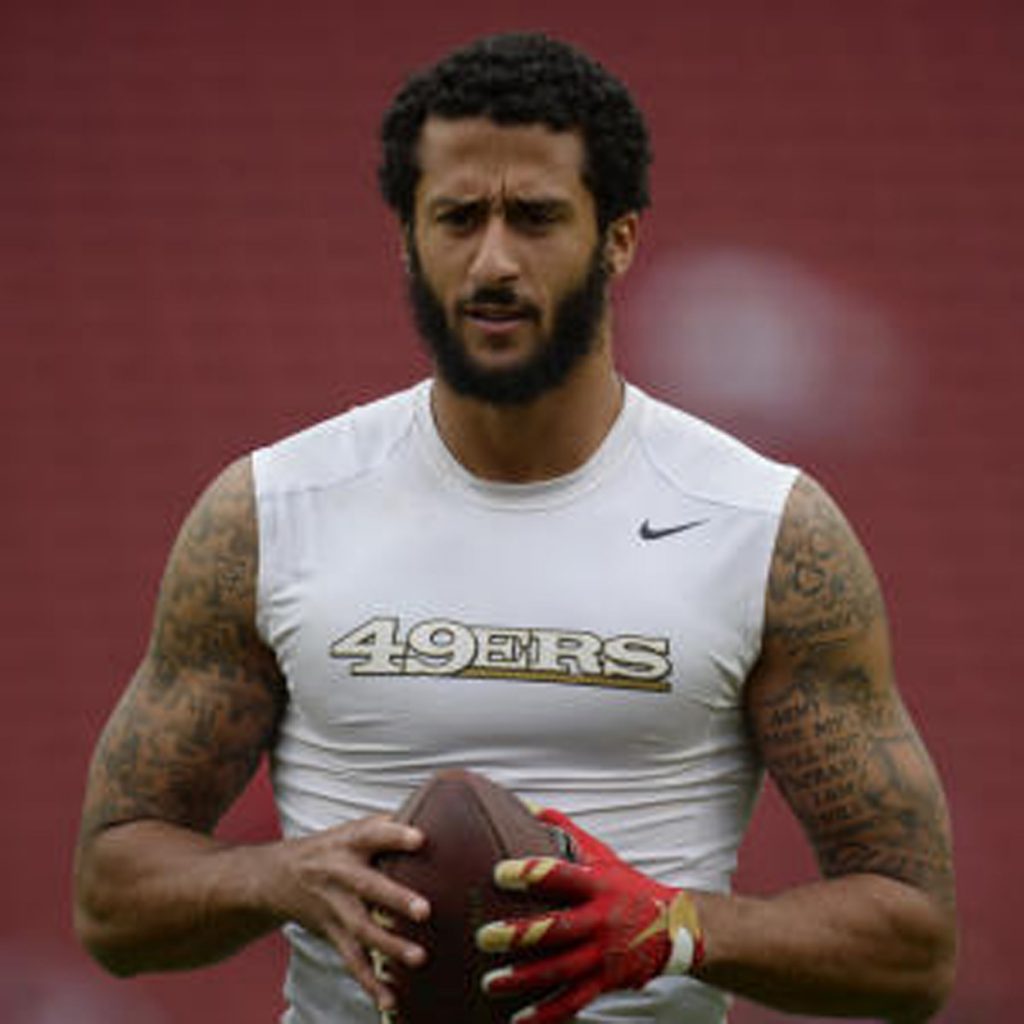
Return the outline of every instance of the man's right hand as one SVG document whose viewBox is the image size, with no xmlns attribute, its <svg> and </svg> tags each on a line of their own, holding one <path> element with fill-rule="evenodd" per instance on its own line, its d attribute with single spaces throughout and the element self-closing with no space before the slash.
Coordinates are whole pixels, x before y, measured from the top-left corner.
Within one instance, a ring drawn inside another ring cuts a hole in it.
<svg viewBox="0 0 1024 1024">
<path fill-rule="evenodd" d="M 336 949 L 350 972 L 383 1011 L 393 1007 L 393 995 L 372 969 L 370 951 L 414 967 L 425 961 L 425 950 L 381 925 L 370 911 L 371 906 L 414 921 L 422 921 L 430 914 L 429 904 L 422 896 L 387 877 L 372 866 L 373 859 L 383 852 L 413 852 L 424 843 L 421 831 L 396 822 L 381 814 L 307 836 L 275 844 L 268 851 L 272 861 L 271 888 L 267 893 L 268 909 L 280 919 L 293 921 L 327 941 Z"/>
<path fill-rule="evenodd" d="M 254 845 L 231 846 L 215 838 L 216 825 L 272 749 L 289 700 L 286 680 L 256 625 L 258 542 L 252 466 L 247 458 L 228 467 L 203 494 L 184 523 L 167 562 L 147 653 L 110 717 L 94 752 L 86 789 L 75 867 L 75 926 L 82 943 L 100 963 L 117 976 L 194 967 L 217 962 L 289 920 L 329 941 L 370 996 L 387 1007 L 392 996 L 370 968 L 368 950 L 416 964 L 424 952 L 378 925 L 367 910 L 372 903 L 397 916 L 421 918 L 430 911 L 419 898 L 371 867 L 375 855 L 415 849 L 423 840 L 417 832 L 384 816 L 370 817 L 306 837 Z"/>
</svg>

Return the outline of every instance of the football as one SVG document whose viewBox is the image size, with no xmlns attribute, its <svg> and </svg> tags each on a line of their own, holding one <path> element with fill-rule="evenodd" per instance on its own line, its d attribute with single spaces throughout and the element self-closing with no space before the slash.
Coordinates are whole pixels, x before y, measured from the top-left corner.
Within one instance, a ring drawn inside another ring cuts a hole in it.
<svg viewBox="0 0 1024 1024">
<path fill-rule="evenodd" d="M 474 936 L 479 927 L 489 921 L 539 913 L 551 906 L 532 896 L 498 890 L 492 879 L 493 866 L 501 859 L 538 855 L 565 856 L 567 852 L 558 832 L 538 821 L 516 795 L 481 774 L 459 769 L 439 770 L 404 803 L 395 817 L 421 829 L 427 837 L 422 849 L 410 854 L 387 854 L 378 860 L 379 869 L 426 897 L 431 905 L 431 915 L 425 923 L 391 922 L 398 931 L 426 948 L 428 961 L 414 970 L 389 961 L 385 970 L 398 1004 L 395 1020 L 401 1024 L 504 1024 L 526 1001 L 486 997 L 479 986 L 484 973 L 501 965 L 502 958 L 477 952 Z"/>
</svg>

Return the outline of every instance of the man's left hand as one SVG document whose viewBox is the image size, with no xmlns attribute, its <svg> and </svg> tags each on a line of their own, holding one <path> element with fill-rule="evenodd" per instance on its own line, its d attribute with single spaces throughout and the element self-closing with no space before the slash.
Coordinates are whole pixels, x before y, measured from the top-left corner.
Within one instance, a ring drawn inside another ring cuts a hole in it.
<svg viewBox="0 0 1024 1024">
<path fill-rule="evenodd" d="M 495 870 L 495 882 L 506 890 L 527 891 L 568 907 L 537 916 L 487 923 L 477 933 L 478 948 L 490 953 L 529 952 L 529 960 L 492 970 L 483 979 L 484 991 L 493 996 L 536 993 L 539 1000 L 513 1016 L 513 1024 L 558 1024 L 569 1019 L 601 993 L 615 989 L 640 988 L 659 974 L 684 974 L 698 965 L 703 955 L 703 939 L 694 904 L 686 892 L 659 884 L 628 865 L 611 850 L 558 811 L 540 810 L 537 817 L 571 836 L 576 862 L 547 857 L 500 861 Z"/>
</svg>

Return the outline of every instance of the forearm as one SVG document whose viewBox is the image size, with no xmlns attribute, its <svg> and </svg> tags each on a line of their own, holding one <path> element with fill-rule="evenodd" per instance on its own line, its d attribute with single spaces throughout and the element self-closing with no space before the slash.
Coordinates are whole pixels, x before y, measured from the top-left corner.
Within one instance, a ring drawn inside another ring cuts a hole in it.
<svg viewBox="0 0 1024 1024">
<path fill-rule="evenodd" d="M 881 876 L 861 873 L 801 887 L 770 899 L 694 894 L 706 936 L 706 958 L 698 973 L 702 980 L 755 1001 L 792 1013 L 874 1018 L 902 1024 L 916 1024 L 929 1019 L 943 1003 L 951 983 L 955 957 L 953 917 L 921 891 Z"/>
<path fill-rule="evenodd" d="M 189 968 L 217 962 L 282 923 L 266 902 L 274 846 L 229 846 L 202 834 L 159 821 L 147 820 L 112 826 L 92 838 L 81 850 L 76 867 L 75 927 L 82 942 L 95 958 L 115 974 L 130 975 L 141 972 Z"/>
</svg>

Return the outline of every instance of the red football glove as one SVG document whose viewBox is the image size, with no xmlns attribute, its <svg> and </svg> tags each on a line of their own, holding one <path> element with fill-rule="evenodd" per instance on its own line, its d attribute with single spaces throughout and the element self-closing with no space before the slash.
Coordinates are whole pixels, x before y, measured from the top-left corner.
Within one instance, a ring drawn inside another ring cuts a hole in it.
<svg viewBox="0 0 1024 1024">
<path fill-rule="evenodd" d="M 625 988 L 639 988 L 661 973 L 685 974 L 700 964 L 703 954 L 703 939 L 694 904 L 684 891 L 659 884 L 626 864 L 615 853 L 558 811 L 544 809 L 536 816 L 569 834 L 575 847 L 576 862 L 544 857 L 502 861 L 495 867 L 495 880 L 499 887 L 542 895 L 570 907 L 534 917 L 487 923 L 477 933 L 477 946 L 486 953 L 529 951 L 530 960 L 491 971 L 482 979 L 486 993 L 497 996 L 535 992 L 540 996 L 558 990 L 514 1015 L 512 1024 L 555 1024 L 571 1019 L 579 1010 L 603 992 Z M 538 950 L 552 953 L 537 958 Z"/>
</svg>

